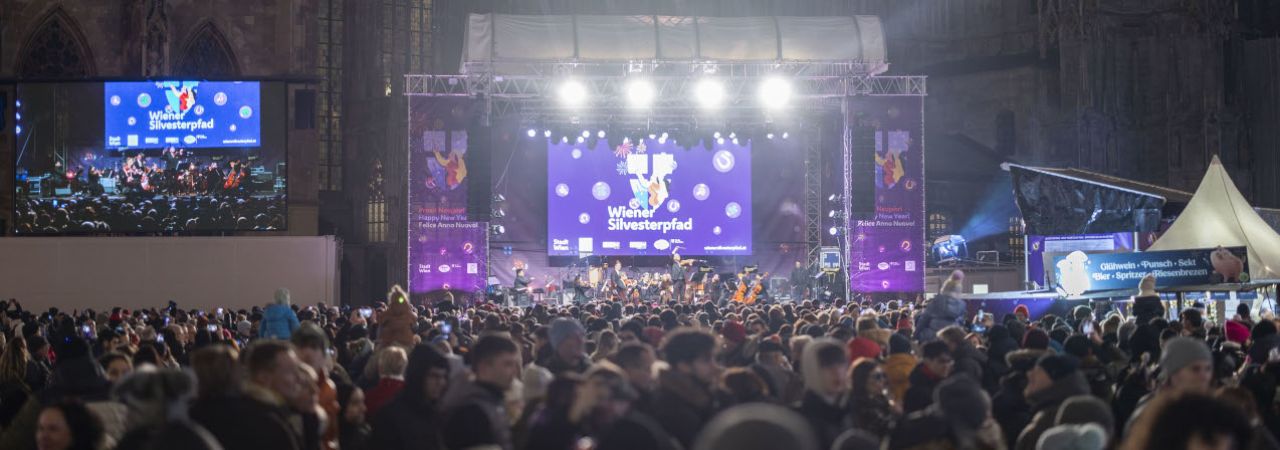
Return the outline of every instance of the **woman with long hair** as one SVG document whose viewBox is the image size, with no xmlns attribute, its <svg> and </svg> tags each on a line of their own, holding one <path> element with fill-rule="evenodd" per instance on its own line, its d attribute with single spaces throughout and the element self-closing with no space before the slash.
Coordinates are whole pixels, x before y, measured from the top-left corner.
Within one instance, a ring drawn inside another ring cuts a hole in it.
<svg viewBox="0 0 1280 450">
<path fill-rule="evenodd" d="M 27 348 L 26 341 L 20 335 L 8 341 L 3 352 L 0 356 L 0 429 L 8 428 L 11 422 L 26 402 L 31 393 L 30 388 L 25 382 L 30 357 Z"/>
<path fill-rule="evenodd" d="M 850 366 L 849 375 L 852 385 L 848 403 L 855 428 L 867 431 L 876 436 L 887 436 L 895 423 L 901 417 L 901 411 L 894 403 L 889 392 L 886 374 L 878 362 L 868 358 L 859 358 Z"/>
</svg>

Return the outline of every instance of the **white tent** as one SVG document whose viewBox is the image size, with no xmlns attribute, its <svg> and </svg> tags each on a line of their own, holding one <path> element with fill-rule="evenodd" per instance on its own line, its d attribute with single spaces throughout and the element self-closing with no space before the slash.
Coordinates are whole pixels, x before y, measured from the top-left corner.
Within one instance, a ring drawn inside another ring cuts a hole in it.
<svg viewBox="0 0 1280 450">
<path fill-rule="evenodd" d="M 1172 226 L 1147 250 L 1151 251 L 1243 246 L 1247 247 L 1250 279 L 1254 282 L 1280 279 L 1280 236 L 1259 216 L 1234 185 L 1218 158 L 1215 155 L 1192 199 Z"/>
</svg>

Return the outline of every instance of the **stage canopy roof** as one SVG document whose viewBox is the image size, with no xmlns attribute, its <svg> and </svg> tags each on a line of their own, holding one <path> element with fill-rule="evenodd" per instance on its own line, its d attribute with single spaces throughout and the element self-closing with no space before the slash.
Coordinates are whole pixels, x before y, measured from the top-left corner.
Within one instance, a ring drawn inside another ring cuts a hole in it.
<svg viewBox="0 0 1280 450">
<path fill-rule="evenodd" d="M 1247 247 L 1250 278 L 1256 282 L 1262 280 L 1280 280 L 1280 236 L 1251 206 L 1235 186 L 1216 155 L 1213 160 L 1193 197 L 1177 220 L 1148 250 L 1153 251 L 1242 246 Z"/>
<path fill-rule="evenodd" d="M 880 19 L 875 16 L 831 17 L 711 17 L 665 16 L 535 15 L 471 14 L 468 20 L 462 58 L 464 73 L 469 63 L 489 63 L 492 70 L 502 72 L 502 63 L 557 62 L 622 62 L 642 60 L 763 62 L 776 61 L 816 61 L 882 64 L 886 62 L 885 36 Z"/>
</svg>

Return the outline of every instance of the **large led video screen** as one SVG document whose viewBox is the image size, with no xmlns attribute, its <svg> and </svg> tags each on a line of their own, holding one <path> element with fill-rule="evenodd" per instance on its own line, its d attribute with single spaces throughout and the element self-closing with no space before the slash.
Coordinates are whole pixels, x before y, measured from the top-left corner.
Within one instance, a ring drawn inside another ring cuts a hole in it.
<svg viewBox="0 0 1280 450">
<path fill-rule="evenodd" d="M 19 83 L 14 108 L 15 133 L 15 184 L 14 233 L 21 235 L 194 233 L 285 230 L 287 226 L 287 105 L 285 84 L 270 82 L 143 81 L 123 82 Z"/>
<path fill-rule="evenodd" d="M 727 139 L 708 150 L 698 143 L 687 149 L 673 140 L 645 139 L 635 142 L 626 141 L 613 148 L 602 138 L 593 149 L 586 144 L 560 141 L 548 143 L 548 253 L 553 256 L 616 255 L 669 255 L 678 247 L 685 255 L 748 255 L 752 253 L 751 149 L 749 141 L 738 145 Z"/>
<path fill-rule="evenodd" d="M 256 147 L 260 145 L 260 86 L 258 82 L 246 81 L 217 82 L 213 81 L 141 81 L 137 82 L 108 82 L 103 85 L 105 149 L 156 148 L 166 146 L 181 146 L 188 149 L 219 147 Z"/>
</svg>

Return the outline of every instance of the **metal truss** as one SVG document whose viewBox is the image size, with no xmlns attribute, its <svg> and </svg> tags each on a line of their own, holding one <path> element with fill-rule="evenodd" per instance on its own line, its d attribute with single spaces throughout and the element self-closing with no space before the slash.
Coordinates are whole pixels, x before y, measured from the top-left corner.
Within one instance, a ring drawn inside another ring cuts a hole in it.
<svg viewBox="0 0 1280 450">
<path fill-rule="evenodd" d="M 634 124 L 640 123 L 720 120 L 737 123 L 773 123 L 797 112 L 838 111 L 844 97 L 865 95 L 888 96 L 922 96 L 927 94 L 925 76 L 875 76 L 859 74 L 852 67 L 853 63 L 839 64 L 721 64 L 707 63 L 678 66 L 680 70 L 669 70 L 670 64 L 647 66 L 642 62 L 628 65 L 544 64 L 533 65 L 540 73 L 513 75 L 498 75 L 491 72 L 472 72 L 465 75 L 406 75 L 405 96 L 473 97 L 483 102 L 485 121 L 518 115 L 521 121 L 551 125 L 577 123 L 583 121 Z M 784 76 L 792 82 L 792 101 L 797 111 L 768 112 L 757 103 L 756 86 L 768 76 Z M 706 111 L 692 100 L 697 81 L 706 76 L 714 77 L 724 83 L 726 103 L 714 111 Z M 625 84 L 633 77 L 642 77 L 654 84 L 656 95 L 654 104 L 640 110 L 626 102 Z M 588 91 L 588 103 L 578 108 L 569 108 L 559 103 L 554 96 L 558 84 L 567 79 L 573 79 L 584 84 Z"/>
<path fill-rule="evenodd" d="M 823 221 L 822 160 L 822 150 L 829 143 L 824 129 L 817 137 L 805 140 L 805 193 L 804 198 L 806 257 L 805 264 L 809 272 L 817 274 L 820 266 L 819 261 L 822 244 Z"/>
</svg>

